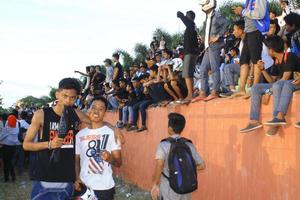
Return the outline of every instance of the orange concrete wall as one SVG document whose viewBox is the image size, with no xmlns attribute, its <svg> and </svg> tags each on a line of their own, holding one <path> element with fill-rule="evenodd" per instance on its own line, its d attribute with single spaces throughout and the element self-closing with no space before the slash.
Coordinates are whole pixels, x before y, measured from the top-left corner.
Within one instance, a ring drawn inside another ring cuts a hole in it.
<svg viewBox="0 0 300 200">
<path fill-rule="evenodd" d="M 237 131 L 245 126 L 248 120 L 249 112 L 249 100 L 238 100 L 220 99 L 207 103 L 201 102 L 187 106 L 180 106 L 173 108 L 152 108 L 148 110 L 149 119 L 148 124 L 149 131 L 141 133 L 125 133 L 126 142 L 123 148 L 123 165 L 120 170 L 121 175 L 126 179 L 144 189 L 150 189 L 151 185 L 151 180 L 154 169 L 154 158 L 157 145 L 161 139 L 167 137 L 167 116 L 169 112 L 175 111 L 184 114 L 187 120 L 187 125 L 184 131 L 183 135 L 188 138 L 192 139 L 198 150 L 204 159 L 207 166 L 206 170 L 198 175 L 199 184 L 199 188 L 193 195 L 193 200 L 285 200 L 296 200 L 300 199 L 300 129 L 294 128 L 293 124 L 300 119 L 300 93 L 296 93 L 294 98 L 289 113 L 287 120 L 289 125 L 283 129 L 280 130 L 279 135 L 271 137 L 265 136 L 264 132 L 267 128 L 251 133 L 242 134 Z M 272 101 L 270 104 L 262 107 L 262 121 L 271 120 Z M 117 119 L 117 114 L 111 113 L 107 113 L 106 118 L 110 122 L 115 123 Z"/>
</svg>

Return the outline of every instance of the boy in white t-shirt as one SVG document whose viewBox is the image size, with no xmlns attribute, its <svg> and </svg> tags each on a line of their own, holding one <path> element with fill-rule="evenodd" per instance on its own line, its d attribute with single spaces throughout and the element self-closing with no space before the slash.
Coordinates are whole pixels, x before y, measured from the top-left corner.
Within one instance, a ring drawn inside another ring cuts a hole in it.
<svg viewBox="0 0 300 200">
<path fill-rule="evenodd" d="M 89 189 L 93 190 L 97 198 L 103 200 L 113 200 L 115 192 L 115 183 L 112 176 L 113 171 L 111 166 L 120 167 L 122 162 L 121 155 L 121 145 L 116 142 L 113 130 L 104 124 L 103 120 L 107 107 L 107 100 L 102 97 L 97 97 L 92 100 L 91 106 L 88 111 L 88 115 L 91 121 L 91 126 L 82 130 L 76 135 L 76 175 L 75 190 L 80 191 L 80 184 L 86 185 Z"/>
</svg>

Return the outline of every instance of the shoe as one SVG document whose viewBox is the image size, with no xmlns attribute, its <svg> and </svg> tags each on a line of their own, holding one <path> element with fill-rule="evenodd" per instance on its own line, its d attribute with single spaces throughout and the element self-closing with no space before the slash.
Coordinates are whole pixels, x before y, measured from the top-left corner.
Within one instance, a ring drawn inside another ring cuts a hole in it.
<svg viewBox="0 0 300 200">
<path fill-rule="evenodd" d="M 295 125 L 296 128 L 300 128 L 300 122 L 297 122 Z"/>
<path fill-rule="evenodd" d="M 271 126 L 269 130 L 264 134 L 267 136 L 273 136 L 277 134 L 280 127 L 278 126 Z"/>
<path fill-rule="evenodd" d="M 230 92 L 222 93 L 221 92 L 220 97 L 225 98 L 227 98 L 233 95 L 233 92 L 232 91 L 228 91 Z"/>
<path fill-rule="evenodd" d="M 120 129 L 122 129 L 124 126 L 123 122 L 119 121 L 118 123 L 117 121 L 116 127 Z"/>
<path fill-rule="evenodd" d="M 147 130 L 146 126 L 143 126 L 136 131 L 138 132 L 142 132 L 146 130 Z"/>
<path fill-rule="evenodd" d="M 286 125 L 287 124 L 285 119 L 281 119 L 275 118 L 270 121 L 264 123 L 264 125 L 273 126 Z"/>
<path fill-rule="evenodd" d="M 240 130 L 240 133 L 245 133 L 250 132 L 263 127 L 263 125 L 259 123 L 257 123 L 253 124 L 249 123 L 246 128 Z"/>
<path fill-rule="evenodd" d="M 139 128 L 135 125 L 133 125 L 127 130 L 130 131 L 137 131 L 138 129 Z"/>
</svg>

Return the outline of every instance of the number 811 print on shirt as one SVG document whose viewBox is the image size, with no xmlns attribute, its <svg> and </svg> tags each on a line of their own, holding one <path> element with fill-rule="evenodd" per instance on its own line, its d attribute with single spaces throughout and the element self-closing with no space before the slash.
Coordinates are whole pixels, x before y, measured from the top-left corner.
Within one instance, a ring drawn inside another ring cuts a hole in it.
<svg viewBox="0 0 300 200">
<path fill-rule="evenodd" d="M 88 143 L 88 147 L 86 151 L 86 155 L 89 159 L 89 173 L 94 174 L 102 174 L 104 169 L 104 165 L 106 164 L 109 165 L 108 163 L 104 161 L 101 157 L 101 155 L 104 151 L 106 149 L 109 137 L 109 135 L 105 134 L 107 135 L 98 136 L 100 135 L 95 135 L 96 138 L 89 141 Z M 88 136 L 91 137 L 91 136 L 92 135 Z M 80 138 L 81 140 L 83 139 L 81 138 Z"/>
</svg>

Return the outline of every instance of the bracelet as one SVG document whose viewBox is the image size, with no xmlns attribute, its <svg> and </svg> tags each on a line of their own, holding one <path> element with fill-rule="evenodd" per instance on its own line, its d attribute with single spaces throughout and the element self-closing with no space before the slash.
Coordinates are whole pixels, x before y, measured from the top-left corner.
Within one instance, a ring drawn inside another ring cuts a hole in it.
<svg viewBox="0 0 300 200">
<path fill-rule="evenodd" d="M 49 141 L 48 144 L 48 149 L 51 150 L 52 150 L 51 145 L 51 141 Z"/>
</svg>

